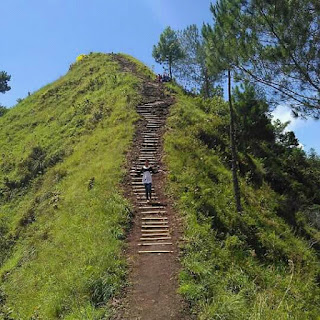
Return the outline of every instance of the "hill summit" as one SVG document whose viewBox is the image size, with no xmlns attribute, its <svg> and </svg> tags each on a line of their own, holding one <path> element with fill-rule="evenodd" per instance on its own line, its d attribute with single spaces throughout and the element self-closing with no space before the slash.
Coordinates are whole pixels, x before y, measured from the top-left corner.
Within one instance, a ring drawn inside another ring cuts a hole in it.
<svg viewBox="0 0 320 320">
<path fill-rule="evenodd" d="M 129 221 L 128 204 L 119 191 L 119 183 L 124 173 L 125 154 L 130 145 L 135 129 L 136 114 L 135 106 L 143 99 L 139 91 L 144 78 L 151 76 L 151 72 L 132 57 L 108 54 L 92 53 L 71 65 L 67 74 L 24 99 L 0 118 L 0 182 L 1 226 L 0 255 L 2 284 L 2 314 L 15 319 L 29 319 L 33 318 L 52 319 L 67 316 L 71 319 L 88 319 L 93 315 L 100 312 L 95 309 L 109 299 L 122 285 L 124 274 L 124 258 L 120 255 L 126 227 Z M 136 75 L 128 71 L 121 61 L 126 61 L 137 68 Z"/>
<path fill-rule="evenodd" d="M 125 240 L 130 241 L 129 232 L 136 227 L 136 211 L 126 189 L 128 178 L 133 175 L 128 166 L 136 149 L 143 113 L 161 133 L 161 138 L 148 135 L 145 151 L 151 152 L 150 140 L 157 141 L 163 179 L 161 187 L 165 191 L 173 209 L 171 218 L 180 228 L 172 238 L 179 239 L 180 250 L 173 258 L 179 262 L 179 291 L 189 318 L 208 319 L 317 319 L 320 310 L 319 265 L 320 159 L 315 153 L 308 155 L 301 149 L 293 133 L 285 131 L 285 125 L 271 122 L 267 103 L 250 88 L 235 89 L 234 99 L 238 128 L 239 180 L 243 209 L 241 215 L 235 211 L 230 160 L 228 106 L 220 95 L 205 99 L 184 90 L 173 81 L 166 84 L 157 83 L 154 74 L 140 62 L 127 55 L 92 53 L 80 57 L 70 68 L 66 75 L 24 99 L 0 117 L 0 271 L 2 283 L 0 290 L 0 314 L 3 319 L 121 319 L 121 308 L 129 308 L 125 314 L 133 314 L 123 298 L 129 277 L 130 254 L 125 253 Z M 160 113 L 162 104 L 157 104 L 158 98 L 171 100 L 166 116 L 159 119 L 151 112 L 156 104 Z M 170 264 L 163 264 L 163 270 L 170 272 Z M 174 285 L 170 294 L 177 294 Z"/>
</svg>

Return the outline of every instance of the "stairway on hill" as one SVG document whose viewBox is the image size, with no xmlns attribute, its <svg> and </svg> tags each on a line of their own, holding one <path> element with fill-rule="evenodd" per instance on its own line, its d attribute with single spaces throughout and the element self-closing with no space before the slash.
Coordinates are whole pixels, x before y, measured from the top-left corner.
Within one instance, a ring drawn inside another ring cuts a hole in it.
<svg viewBox="0 0 320 320">
<path fill-rule="evenodd" d="M 137 108 L 138 113 L 145 119 L 145 124 L 141 134 L 140 151 L 133 164 L 130 171 L 132 190 L 136 197 L 140 219 L 139 223 L 140 227 L 140 241 L 137 245 L 139 254 L 146 254 L 173 253 L 174 246 L 172 240 L 170 226 L 170 222 L 167 215 L 166 207 L 167 203 L 161 201 L 156 190 L 160 186 L 156 185 L 152 190 L 153 196 L 152 201 L 148 204 L 145 198 L 145 189 L 142 183 L 139 173 L 147 158 L 151 165 L 157 170 L 159 164 L 161 152 L 160 147 L 160 142 L 161 134 L 159 131 L 164 127 L 165 121 L 165 115 L 160 112 L 166 109 L 162 100 L 152 103 L 139 106 Z"/>
<path fill-rule="evenodd" d="M 129 277 L 130 286 L 127 292 L 121 307 L 115 319 L 145 320 L 180 319 L 185 319 L 182 315 L 183 304 L 180 297 L 177 293 L 179 265 L 178 256 L 179 222 L 164 191 L 166 177 L 162 161 L 162 137 L 165 131 L 165 126 L 169 105 L 173 103 L 171 99 L 161 99 L 159 95 L 160 84 L 152 83 L 146 83 L 145 92 L 153 93 L 149 96 L 149 101 L 137 107 L 137 112 L 141 115 L 141 119 L 138 123 L 134 147 L 130 154 L 130 166 L 127 184 L 128 188 L 127 193 L 134 207 L 133 225 L 128 238 L 128 250 L 127 255 L 131 271 Z M 147 158 L 155 170 L 160 169 L 158 173 L 153 175 L 153 181 L 152 200 L 148 203 L 145 196 L 145 189 L 142 181 L 142 177 L 138 175 Z"/>
<path fill-rule="evenodd" d="M 125 193 L 133 205 L 134 211 L 133 224 L 128 239 L 127 257 L 130 267 L 129 281 L 130 285 L 125 296 L 116 307 L 117 311 L 113 319 L 122 320 L 178 320 L 187 319 L 183 314 L 184 305 L 181 298 L 177 293 L 178 285 L 178 273 L 180 268 L 178 259 L 179 221 L 164 191 L 166 182 L 165 169 L 162 162 L 163 152 L 163 137 L 169 107 L 173 102 L 172 98 L 164 94 L 164 89 L 162 84 L 151 80 L 138 72 L 135 64 L 120 55 L 113 55 L 124 71 L 133 73 L 142 79 L 143 83 L 141 88 L 142 102 L 136 109 L 142 119 L 137 124 L 133 147 L 128 156 L 129 165 Z M 147 158 L 155 169 L 160 168 L 159 174 L 153 175 L 152 201 L 148 204 L 145 198 L 145 191 L 141 176 L 137 176 Z"/>
<path fill-rule="evenodd" d="M 137 133 L 136 146 L 136 151 L 132 159 L 130 171 L 130 182 L 131 198 L 135 206 L 135 216 L 132 231 L 129 237 L 129 260 L 131 267 L 130 281 L 132 285 L 127 296 L 126 314 L 122 319 L 156 320 L 165 319 L 182 319 L 181 310 L 182 303 L 176 291 L 178 286 L 177 276 L 179 268 L 178 257 L 178 222 L 164 192 L 165 178 L 162 162 L 162 136 L 164 132 L 169 103 L 165 100 L 156 100 L 137 107 L 137 111 L 141 116 L 142 120 Z M 142 183 L 142 177 L 137 175 L 141 169 L 147 158 L 154 169 L 161 169 L 158 174 L 153 175 L 152 201 L 148 203 L 145 197 L 145 189 Z"/>
</svg>

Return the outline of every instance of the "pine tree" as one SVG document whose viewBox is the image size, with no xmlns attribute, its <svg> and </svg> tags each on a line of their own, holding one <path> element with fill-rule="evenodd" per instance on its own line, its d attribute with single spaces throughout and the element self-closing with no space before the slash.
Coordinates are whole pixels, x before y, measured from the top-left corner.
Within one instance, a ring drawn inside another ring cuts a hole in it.
<svg viewBox="0 0 320 320">
<path fill-rule="evenodd" d="M 265 90 L 271 102 L 289 104 L 296 115 L 312 115 L 320 118 L 320 5 L 318 0 L 291 0 L 275 1 L 253 0 L 220 0 L 215 9 L 221 8 L 215 14 L 215 23 L 222 30 L 227 32 L 229 38 L 234 39 L 233 43 L 228 41 L 229 45 L 238 50 L 238 58 L 233 61 L 235 69 L 242 78 L 247 77 L 252 83 L 261 85 Z M 223 56 L 231 48 L 225 48 L 220 52 Z"/>
<path fill-rule="evenodd" d="M 237 22 L 237 20 L 231 21 L 230 18 L 230 10 L 235 8 L 227 1 L 220 1 L 215 5 L 211 5 L 211 9 L 216 24 L 212 28 L 209 24 L 203 26 L 203 34 L 206 40 L 207 52 L 207 61 L 210 73 L 217 76 L 223 74 L 227 74 L 228 88 L 228 95 L 230 118 L 230 138 L 231 160 L 233 181 L 233 185 L 236 208 L 239 213 L 242 211 L 240 190 L 238 178 L 238 169 L 235 127 L 235 114 L 232 102 L 231 85 L 232 79 L 232 73 L 236 72 L 236 67 L 241 58 L 242 44 L 238 42 L 237 36 L 232 36 L 232 30 Z M 237 12 L 239 13 L 239 5 Z"/>
<path fill-rule="evenodd" d="M 175 63 L 175 67 L 177 71 L 179 80 L 183 82 L 188 87 L 194 88 L 206 98 L 208 98 L 212 96 L 214 92 L 214 85 L 217 78 L 209 74 L 206 62 L 205 41 L 201 33 L 196 25 L 191 25 L 184 29 L 185 30 L 178 31 L 178 38 L 182 49 L 184 53 L 184 57 Z"/>
<path fill-rule="evenodd" d="M 0 91 L 1 93 L 5 93 L 5 92 L 10 90 L 11 88 L 8 84 L 9 80 L 10 82 L 11 76 L 6 73 L 5 71 L 1 71 L 0 74 Z"/>
<path fill-rule="evenodd" d="M 154 45 L 152 55 L 156 61 L 161 64 L 164 64 L 168 67 L 170 78 L 172 78 L 172 68 L 174 63 L 180 59 L 184 57 L 183 52 L 180 46 L 176 32 L 169 27 L 167 27 L 162 33 L 158 44 Z"/>
</svg>

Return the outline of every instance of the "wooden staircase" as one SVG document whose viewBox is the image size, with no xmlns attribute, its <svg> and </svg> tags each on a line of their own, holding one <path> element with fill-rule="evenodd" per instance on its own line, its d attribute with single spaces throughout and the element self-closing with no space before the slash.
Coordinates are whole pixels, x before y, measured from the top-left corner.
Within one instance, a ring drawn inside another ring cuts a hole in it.
<svg viewBox="0 0 320 320">
<path fill-rule="evenodd" d="M 139 246 L 138 254 L 164 254 L 173 253 L 173 246 L 170 227 L 170 220 L 167 215 L 166 204 L 160 203 L 157 190 L 160 187 L 153 183 L 152 194 L 152 200 L 148 204 L 145 198 L 145 190 L 141 176 L 137 176 L 146 160 L 148 160 L 155 170 L 159 169 L 161 150 L 160 143 L 166 119 L 165 113 L 167 106 L 161 101 L 156 101 L 138 106 L 137 111 L 142 117 L 143 121 L 143 125 L 140 132 L 139 152 L 134 160 L 130 171 L 132 192 L 134 193 L 138 207 L 135 209 L 139 216 L 140 232 L 140 242 L 136 244 Z"/>
</svg>

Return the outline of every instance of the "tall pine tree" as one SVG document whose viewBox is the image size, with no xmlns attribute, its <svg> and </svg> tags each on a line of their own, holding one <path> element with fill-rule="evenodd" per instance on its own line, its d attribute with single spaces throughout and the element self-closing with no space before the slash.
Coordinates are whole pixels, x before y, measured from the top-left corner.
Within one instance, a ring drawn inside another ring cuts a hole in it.
<svg viewBox="0 0 320 320">
<path fill-rule="evenodd" d="M 203 28 L 203 34 L 206 40 L 207 52 L 207 61 L 210 73 L 217 76 L 220 75 L 227 75 L 229 108 L 230 114 L 230 138 L 231 160 L 233 181 L 233 185 L 236 208 L 238 212 L 242 211 L 241 199 L 238 175 L 238 169 L 236 141 L 236 137 L 235 133 L 236 129 L 234 108 L 232 102 L 232 96 L 231 92 L 232 82 L 232 75 L 237 71 L 237 66 L 243 58 L 244 61 L 248 53 L 245 49 L 242 43 L 238 41 L 239 36 L 233 35 L 233 30 L 238 22 L 237 20 L 230 20 L 230 11 L 234 9 L 233 15 L 240 14 L 240 2 L 236 1 L 230 3 L 227 1 L 220 1 L 215 5 L 211 5 L 211 9 L 215 23 L 213 27 L 207 24 Z M 238 3 L 238 7 L 232 5 Z"/>
<path fill-rule="evenodd" d="M 320 118 L 320 4 L 318 0 L 285 0 L 281 1 L 247 0 L 220 0 L 216 8 L 229 8 L 225 10 L 218 10 L 215 17 L 215 23 L 228 33 L 228 37 L 236 41 L 228 43 L 233 46 L 237 46 L 238 51 L 238 59 L 234 60 L 235 69 L 243 77 L 247 77 L 252 83 L 261 85 L 265 90 L 270 101 L 276 103 L 287 103 L 297 115 L 312 115 Z M 222 57 L 230 49 L 226 47 L 220 52 Z"/>
<path fill-rule="evenodd" d="M 180 45 L 176 32 L 169 27 L 167 27 L 162 33 L 158 44 L 154 45 L 152 55 L 156 61 L 161 64 L 165 64 L 169 71 L 170 78 L 172 78 L 172 70 L 173 64 L 184 56 L 183 52 Z"/>
<path fill-rule="evenodd" d="M 8 84 L 9 80 L 10 82 L 11 76 L 6 73 L 5 71 L 1 71 L 0 74 L 0 91 L 1 93 L 5 93 L 5 92 L 10 90 L 11 88 Z"/>
<path fill-rule="evenodd" d="M 196 25 L 191 25 L 184 29 L 185 30 L 178 31 L 178 38 L 182 49 L 184 53 L 184 57 L 176 62 L 175 65 L 179 80 L 184 83 L 188 87 L 194 89 L 206 98 L 208 98 L 212 96 L 214 92 L 214 85 L 217 78 L 209 73 L 206 61 L 205 40 Z"/>
</svg>

